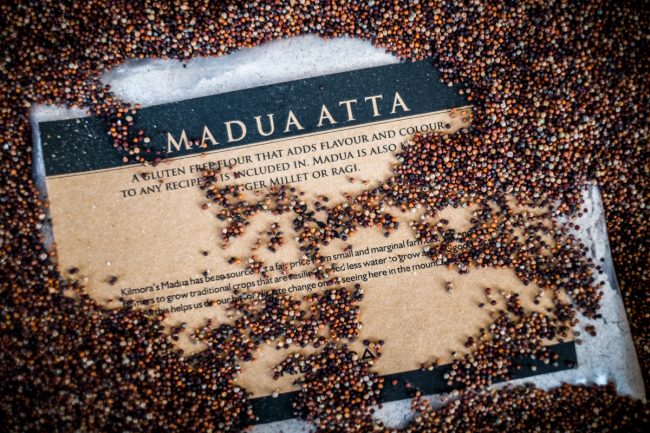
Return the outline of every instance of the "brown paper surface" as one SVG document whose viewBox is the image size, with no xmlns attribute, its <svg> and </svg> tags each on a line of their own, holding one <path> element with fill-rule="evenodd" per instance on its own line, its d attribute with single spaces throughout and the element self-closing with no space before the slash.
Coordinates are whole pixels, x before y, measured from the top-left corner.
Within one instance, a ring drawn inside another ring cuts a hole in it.
<svg viewBox="0 0 650 433">
<path fill-rule="evenodd" d="M 453 133 L 466 125 L 448 110 L 201 154 L 165 160 L 157 166 L 131 166 L 46 178 L 60 270 L 77 267 L 91 296 L 108 307 L 122 306 L 119 299 L 169 311 L 165 324 L 187 323 L 190 328 L 204 325 L 208 317 L 217 324 L 232 320 L 224 305 L 236 287 L 246 292 L 284 287 L 300 298 L 310 292 L 299 287 L 319 281 L 310 277 L 275 283 L 273 279 L 282 275 L 278 270 L 269 271 L 270 283 L 257 274 L 221 279 L 225 274 L 242 274 L 243 264 L 227 264 L 230 257 L 250 258 L 252 244 L 272 221 L 280 223 L 289 240 L 275 254 L 262 248 L 256 254 L 268 265 L 290 263 L 295 274 L 310 267 L 297 265 L 301 258 L 289 220 L 263 215 L 255 216 L 245 235 L 221 249 L 220 233 L 225 224 L 216 219 L 214 208 L 200 209 L 207 202 L 197 182 L 208 163 L 236 159 L 244 162 L 226 170 L 278 170 L 270 174 L 251 174 L 236 181 L 249 187 L 251 196 L 270 185 L 272 179 L 290 183 L 306 193 L 303 200 L 310 201 L 320 194 L 330 197 L 330 205 L 343 200 L 343 193 L 355 193 L 377 185 L 390 175 L 396 149 L 408 140 L 415 127 L 431 124 L 451 124 L 440 133 Z M 360 350 L 362 338 L 383 338 L 386 343 L 376 371 L 383 374 L 414 370 L 435 358 L 450 363 L 454 351 L 462 355 L 465 338 L 490 322 L 489 313 L 500 305 L 480 309 L 476 306 L 485 300 L 482 287 L 511 292 L 524 288 L 511 269 L 475 269 L 463 276 L 422 256 L 422 245 L 417 244 L 407 222 L 418 218 L 419 213 L 393 212 L 405 222 L 387 239 L 379 229 L 364 229 L 345 242 L 333 242 L 324 251 L 340 269 L 337 275 L 363 285 L 365 296 L 360 315 L 363 326 L 359 340 L 351 346 Z M 244 364 L 238 381 L 257 396 L 292 390 L 292 375 L 273 381 L 271 369 L 291 351 L 266 345 L 259 350 L 254 361 Z M 441 215 L 450 220 L 450 226 L 459 230 L 467 227 L 471 208 L 447 209 Z M 189 354 L 203 349 L 184 335 L 177 344 Z M 289 149 L 307 149 L 311 146 L 317 150 L 289 156 Z M 353 246 L 351 257 L 342 257 L 348 244 Z M 451 281 L 455 289 L 450 293 L 445 290 L 445 284 Z M 532 296 L 521 299 L 532 309 Z M 216 293 L 201 295 L 202 289 L 211 288 Z M 137 191 L 133 198 L 124 192 L 128 189 Z M 358 152 L 363 148 L 368 154 L 363 158 Z M 207 308 L 207 300 L 217 301 Z"/>
</svg>

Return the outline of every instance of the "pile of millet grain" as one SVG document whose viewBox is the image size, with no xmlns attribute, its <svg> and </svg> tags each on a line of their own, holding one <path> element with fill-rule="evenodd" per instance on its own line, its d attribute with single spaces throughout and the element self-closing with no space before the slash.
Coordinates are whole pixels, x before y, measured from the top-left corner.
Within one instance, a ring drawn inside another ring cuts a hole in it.
<svg viewBox="0 0 650 433">
<path fill-rule="evenodd" d="M 56 268 L 56 253 L 45 250 L 41 229 L 47 222 L 46 202 L 41 199 L 32 179 L 31 107 L 38 103 L 81 107 L 108 120 L 115 148 L 125 162 L 157 160 L 161 156 L 149 146 L 148 132 L 130 129 L 139 107 L 119 100 L 99 79 L 100 73 L 133 58 L 168 58 L 186 60 L 199 56 L 218 56 L 278 38 L 310 33 L 326 37 L 348 36 L 367 39 L 403 59 L 431 58 L 446 82 L 456 84 L 475 107 L 473 125 L 466 134 L 424 137 L 433 150 L 454 145 L 475 155 L 468 161 L 445 160 L 448 191 L 499 195 L 506 192 L 524 201 L 560 201 L 558 211 L 570 214 L 580 211 L 579 193 L 586 180 L 596 181 L 602 190 L 616 271 L 644 371 L 649 365 L 647 319 L 648 246 L 646 224 L 648 217 L 648 40 L 649 8 L 635 2 L 502 1 L 396 2 L 247 2 L 81 2 L 27 1 L 0 5 L 2 23 L 0 179 L 0 339 L 0 404 L 7 431 L 236 431 L 253 417 L 247 391 L 234 384 L 239 362 L 248 360 L 255 348 L 246 331 L 228 323 L 202 331 L 209 348 L 195 357 L 183 357 L 160 324 L 160 317 L 145 311 L 103 309 Z M 549 392 L 524 387 L 491 392 L 470 390 L 440 410 L 432 410 L 416 399 L 413 406 L 421 412 L 405 431 L 530 431 L 533 425 L 541 430 L 624 431 L 647 424 L 647 407 L 615 394 L 611 387 L 565 387 Z M 362 383 L 346 385 L 356 396 L 338 401 L 336 383 L 320 382 L 321 376 L 308 374 L 295 408 L 325 431 L 385 430 L 370 417 L 379 382 L 341 343 L 327 343 L 321 352 L 305 362 L 323 364 L 330 377 L 352 378 Z M 313 391 L 323 387 L 324 405 L 313 405 Z M 78 293 L 73 299 L 62 294 L 65 288 Z"/>
</svg>

